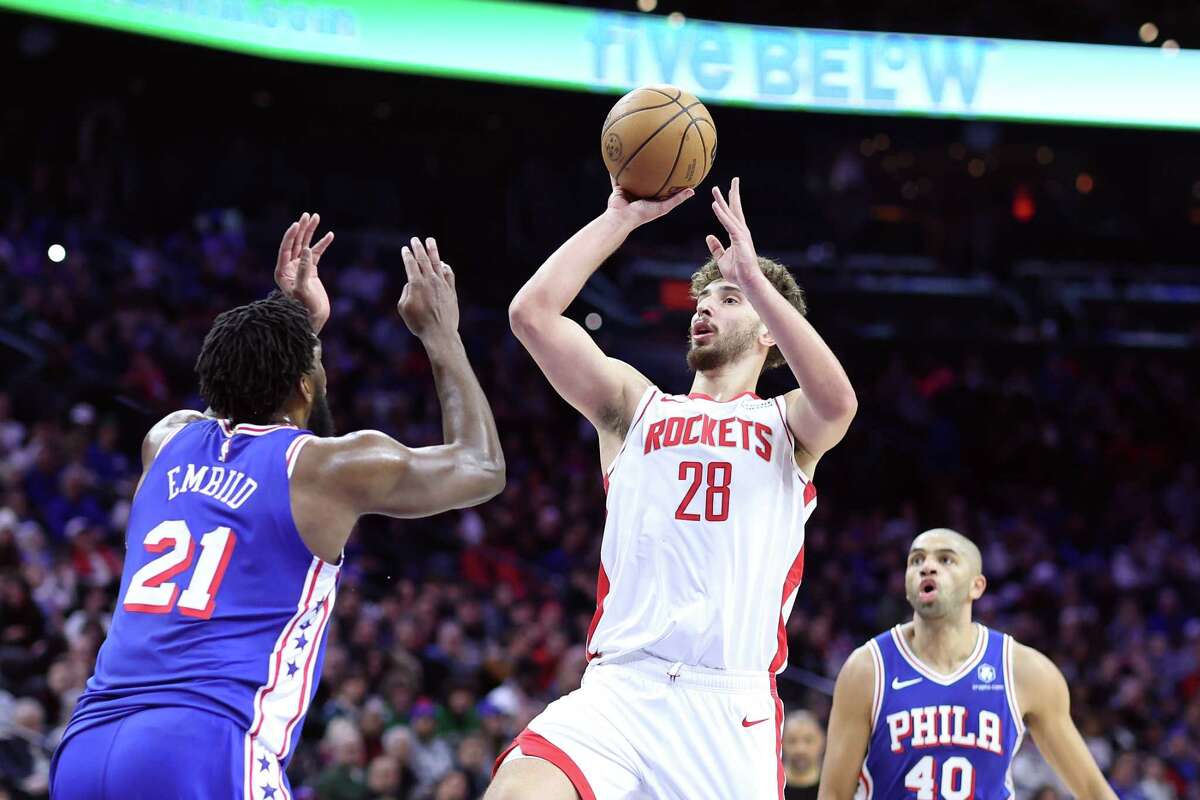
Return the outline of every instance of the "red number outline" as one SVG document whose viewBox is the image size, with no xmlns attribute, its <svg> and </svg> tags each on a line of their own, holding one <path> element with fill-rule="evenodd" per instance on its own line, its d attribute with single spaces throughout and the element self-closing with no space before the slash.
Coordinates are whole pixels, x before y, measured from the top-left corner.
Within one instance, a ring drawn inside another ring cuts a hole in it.
<svg viewBox="0 0 1200 800">
<path fill-rule="evenodd" d="M 708 466 L 707 476 L 708 482 L 708 489 L 706 493 L 706 517 L 707 521 L 720 522 L 725 521 L 729 518 L 730 496 L 730 485 L 732 478 L 732 464 L 728 462 L 711 462 Z M 720 516 L 715 513 L 715 499 L 718 495 L 722 498 L 722 510 Z M 718 468 L 722 468 L 724 472 L 724 483 L 718 483 L 716 475 Z"/>
<path fill-rule="evenodd" d="M 185 571 L 191 565 L 195 548 L 195 539 L 189 536 L 189 542 L 188 551 L 184 559 L 177 564 L 143 581 L 141 585 L 150 588 L 155 588 Z M 165 604 L 157 605 L 134 603 L 126 603 L 122 606 L 127 610 L 146 613 L 161 614 L 168 613 L 174 605 L 182 589 L 177 583 L 170 598 Z M 165 537 L 156 544 L 144 546 L 147 551 L 157 554 L 176 547 L 178 542 L 177 537 Z"/>
<path fill-rule="evenodd" d="M 699 490 L 700 484 L 704 476 L 704 468 L 701 463 L 692 461 L 684 461 L 679 464 L 679 480 L 688 480 L 686 473 L 694 470 L 694 479 L 678 508 L 675 515 L 675 519 L 686 521 L 700 521 L 702 516 L 698 513 L 688 513 L 686 509 Z"/>
</svg>

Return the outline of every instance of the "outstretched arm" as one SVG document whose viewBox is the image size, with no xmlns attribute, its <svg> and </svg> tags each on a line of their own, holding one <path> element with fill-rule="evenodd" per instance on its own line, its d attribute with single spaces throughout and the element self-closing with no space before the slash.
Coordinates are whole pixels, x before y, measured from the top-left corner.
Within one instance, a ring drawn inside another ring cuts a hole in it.
<svg viewBox="0 0 1200 800">
<path fill-rule="evenodd" d="M 1038 748 L 1074 796 L 1082 800 L 1117 800 L 1116 795 L 1104 777 L 1071 718 L 1069 690 L 1063 675 L 1051 660 L 1038 651 L 1022 645 L 1016 645 L 1014 654 L 1014 678 L 1017 688 L 1021 712 Z"/>
<path fill-rule="evenodd" d="M 542 265 L 518 293 L 508 308 L 512 329 L 559 394 L 594 424 L 601 435 L 616 433 L 622 437 L 639 398 L 649 381 L 629 365 L 607 357 L 579 324 L 562 315 L 590 277 L 635 228 L 669 212 L 693 194 L 689 188 L 664 201 L 630 200 L 614 183 L 606 211 L 565 242 Z"/>
<path fill-rule="evenodd" d="M 440 261 L 435 240 L 429 238 L 424 246 L 416 239 L 402 252 L 409 279 L 398 305 L 401 316 L 424 345 L 430 359 L 442 411 L 445 444 L 412 449 L 377 431 L 364 431 L 341 437 L 314 440 L 301 451 L 294 475 L 293 509 L 305 542 L 319 556 L 333 561 L 341 550 L 355 521 L 362 514 L 377 513 L 395 517 L 420 517 L 481 503 L 502 491 L 505 483 L 505 464 L 494 419 L 484 393 L 470 365 L 457 330 L 459 315 L 453 271 Z"/>
<path fill-rule="evenodd" d="M 837 678 L 826 740 L 837 745 L 826 747 L 818 795 L 819 800 L 851 800 L 855 794 L 871 734 L 871 714 L 874 686 L 874 663 L 865 645 L 852 652 Z"/>
<path fill-rule="evenodd" d="M 739 178 L 733 178 L 728 203 L 717 187 L 713 188 L 713 211 L 730 236 L 730 245 L 726 249 L 715 236 L 708 236 L 707 243 L 724 277 L 738 285 L 761 318 L 800 386 L 787 394 L 788 424 L 798 444 L 797 460 L 810 469 L 819 457 L 841 440 L 857 410 L 856 395 L 840 362 L 810 323 L 774 288 L 758 266 L 757 256 L 742 207 Z"/>
</svg>

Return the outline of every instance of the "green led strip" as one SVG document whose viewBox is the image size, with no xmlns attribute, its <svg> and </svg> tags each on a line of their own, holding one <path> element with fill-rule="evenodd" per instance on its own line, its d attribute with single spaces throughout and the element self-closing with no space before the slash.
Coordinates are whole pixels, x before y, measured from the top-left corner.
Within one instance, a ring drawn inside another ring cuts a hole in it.
<svg viewBox="0 0 1200 800">
<path fill-rule="evenodd" d="M 1 7 L 190 43 L 274 58 L 610 93 L 652 83 L 675 83 L 709 102 L 769 108 L 851 113 L 1019 120 L 1200 130 L 1200 53 L 1154 48 L 769 27 L 687 20 L 675 24 L 662 16 L 489 0 L 335 0 L 329 3 L 288 0 L 0 0 Z"/>
</svg>

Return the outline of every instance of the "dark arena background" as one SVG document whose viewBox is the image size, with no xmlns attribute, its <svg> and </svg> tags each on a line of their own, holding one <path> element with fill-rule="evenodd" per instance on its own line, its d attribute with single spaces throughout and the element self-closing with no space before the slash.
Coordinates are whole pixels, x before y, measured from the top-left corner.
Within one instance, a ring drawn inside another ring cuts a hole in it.
<svg viewBox="0 0 1200 800">
<path fill-rule="evenodd" d="M 203 407 L 192 365 L 215 314 L 269 293 L 280 234 L 302 211 L 317 211 L 338 237 L 320 266 L 334 309 L 322 336 L 330 402 L 339 432 L 376 427 L 413 446 L 442 441 L 428 358 L 394 310 L 405 278 L 399 249 L 412 235 L 433 236 L 457 273 L 464 341 L 496 414 L 509 470 L 505 492 L 480 507 L 412 522 L 366 516 L 349 542 L 324 669 L 289 775 L 297 799 L 465 800 L 483 795 L 495 755 L 550 701 L 580 685 L 606 505 L 592 427 L 557 397 L 508 328 L 507 302 L 552 250 L 602 208 L 609 190 L 597 133 L 617 93 L 663 79 L 648 48 L 628 77 L 626 50 L 607 50 L 610 89 L 554 88 L 555 63 L 535 86 L 410 67 L 401 72 L 266 58 L 61 19 L 61 5 L 159 13 L 171 6 L 217 17 L 220 3 L 48 2 L 0 2 L 0 244 L 0 798 L 47 798 L 49 761 L 114 612 L 142 435 L 169 410 Z M 784 704 L 827 720 L 834 677 L 853 648 L 911 614 L 902 590 L 905 553 L 916 532 L 941 525 L 964 531 L 981 545 L 989 586 L 976 617 L 1049 655 L 1069 680 L 1074 721 L 1121 800 L 1200 798 L 1200 146 L 1200 67 L 1188 47 L 1200 41 L 1200 6 L 1100 0 L 1076 4 L 740 3 L 628 1 L 555 5 L 553 11 L 630 13 L 688 30 L 696 21 L 798 28 L 1120 46 L 1161 56 L 1191 91 L 1169 97 L 1146 84 L 1142 109 L 1117 85 L 1092 87 L 1101 123 L 1039 104 L 1037 90 L 1017 98 L 1030 112 L 913 108 L 862 106 L 837 77 L 779 73 L 846 107 L 723 100 L 694 86 L 716 120 L 721 148 L 702 192 L 739 175 L 757 251 L 788 264 L 808 295 L 810 318 L 846 367 L 861 406 L 845 441 L 819 465 L 820 505 L 806 528 L 805 577 L 787 627 L 789 665 L 778 681 Z M 634 234 L 569 310 L 607 350 L 674 392 L 692 380 L 683 357 L 692 305 L 685 281 L 708 255 L 703 236 L 721 232 L 702 196 Z M 1068 797 L 1028 738 L 1013 770 L 1018 798 Z M 1046 92 L 1072 77 L 1034 47 Z M 766 374 L 759 393 L 773 396 L 795 385 L 786 368 Z M 716 74 L 682 57 L 673 82 Z M 451 19 L 431 49 L 462 50 Z M 1185 110 L 1169 125 L 1145 118 L 1163 103 Z M 412 44 L 397 23 L 395 51 Z M 497 26 L 493 38 L 529 35 Z"/>
</svg>

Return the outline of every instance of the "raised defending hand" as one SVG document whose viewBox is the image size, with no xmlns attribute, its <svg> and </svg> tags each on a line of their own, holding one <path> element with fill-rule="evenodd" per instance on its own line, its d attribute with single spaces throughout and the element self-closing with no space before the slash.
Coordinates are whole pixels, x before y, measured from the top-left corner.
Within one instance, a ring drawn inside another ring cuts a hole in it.
<svg viewBox="0 0 1200 800">
<path fill-rule="evenodd" d="M 754 277 L 759 269 L 757 256 L 748 226 L 743 212 L 740 195 L 740 179 L 736 177 L 732 180 L 728 203 L 718 187 L 713 187 L 713 211 L 729 235 L 730 243 L 726 248 L 715 235 L 707 235 L 706 242 L 724 278 L 743 287 L 747 280 Z"/>
<path fill-rule="evenodd" d="M 311 245 L 312 237 L 320 221 L 319 214 L 305 213 L 286 230 L 280 245 L 274 276 L 278 288 L 286 295 L 300 301 L 308 310 L 314 331 L 319 333 L 330 316 L 330 301 L 318 273 L 318 262 L 335 237 L 332 231 L 326 233 L 315 245 Z M 303 266 L 301 256 L 307 248 L 310 252 L 308 266 Z"/>
<path fill-rule="evenodd" d="M 609 211 L 635 227 L 639 226 L 665 215 L 695 194 L 692 188 L 682 189 L 664 200 L 637 199 L 630 196 L 620 187 L 610 175 L 610 182 L 612 189 L 607 205 Z"/>
<path fill-rule="evenodd" d="M 453 333 L 457 331 L 459 320 L 459 310 L 455 286 L 455 276 L 449 265 L 441 262 L 436 241 L 430 236 L 423 245 L 419 238 L 413 237 L 409 246 L 402 248 L 402 256 L 408 280 L 397 306 L 399 314 L 412 332 L 420 338 L 441 333 Z"/>
</svg>

